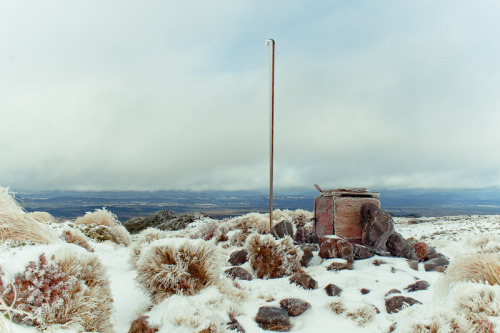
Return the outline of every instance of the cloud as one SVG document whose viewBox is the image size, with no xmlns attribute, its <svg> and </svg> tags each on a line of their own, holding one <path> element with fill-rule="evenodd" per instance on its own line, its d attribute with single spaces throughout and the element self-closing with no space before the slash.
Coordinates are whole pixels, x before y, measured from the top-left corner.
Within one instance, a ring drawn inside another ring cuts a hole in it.
<svg viewBox="0 0 500 333">
<path fill-rule="evenodd" d="M 473 187 L 500 186 L 500 157 L 495 152 L 500 141 L 498 101 L 500 43 L 494 35 L 499 28 L 495 13 L 499 5 L 492 1 L 476 7 L 464 1 L 402 3 L 395 1 L 380 3 L 327 2 L 307 3 L 249 1 L 235 2 L 109 2 L 25 1 L 0 5 L 0 39 L 5 43 L 0 59 L 0 112 L 2 127 L 0 134 L 0 173 L 5 186 L 26 189 L 264 189 L 268 183 L 268 51 L 263 42 L 272 36 L 277 42 L 275 180 L 277 188 L 310 186 L 316 182 L 324 187 L 348 186 L 405 187 Z"/>
</svg>

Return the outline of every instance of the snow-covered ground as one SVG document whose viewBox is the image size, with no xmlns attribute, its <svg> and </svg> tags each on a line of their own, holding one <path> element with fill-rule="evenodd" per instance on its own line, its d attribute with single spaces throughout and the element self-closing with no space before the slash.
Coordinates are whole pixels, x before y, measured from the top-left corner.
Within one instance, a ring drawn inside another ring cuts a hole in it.
<svg viewBox="0 0 500 333">
<path fill-rule="evenodd" d="M 128 263 L 132 248 L 108 242 L 101 243 L 91 242 L 96 254 L 101 260 L 109 276 L 114 304 L 112 322 L 116 333 L 128 332 L 132 321 L 142 315 L 150 316 L 149 323 L 161 325 L 159 333 L 174 332 L 197 332 L 216 318 L 227 316 L 228 307 L 246 332 L 263 332 L 254 319 L 261 306 L 280 306 L 279 301 L 288 298 L 299 298 L 309 303 L 312 307 L 299 316 L 291 318 L 291 332 L 389 332 L 395 322 L 395 332 L 428 332 L 415 330 L 416 325 L 429 326 L 447 316 L 451 317 L 458 316 L 453 323 L 462 320 L 458 307 L 467 295 L 461 286 L 451 287 L 447 293 L 439 292 L 442 287 L 438 282 L 444 276 L 441 272 L 426 272 L 421 263 L 418 271 L 413 270 L 404 258 L 384 257 L 377 256 L 367 259 L 355 261 L 353 270 L 329 271 L 325 268 L 337 259 L 322 260 L 316 252 L 304 271 L 318 281 L 318 289 L 306 290 L 289 282 L 288 277 L 266 280 L 254 278 L 250 281 L 238 280 L 236 286 L 243 296 L 236 298 L 221 294 L 217 287 L 211 286 L 192 296 L 173 295 L 149 310 L 150 301 L 148 296 L 135 280 L 137 273 Z M 424 241 L 446 255 L 452 263 L 457 256 L 487 250 L 500 253 L 500 216 L 453 216 L 434 218 L 395 218 L 395 229 L 405 237 Z M 37 259 L 41 252 L 51 253 L 56 247 L 69 245 L 29 245 L 14 247 L 3 244 L 0 250 L 0 266 L 11 275 L 22 271 L 29 261 Z M 395 314 L 388 314 L 385 305 L 385 295 L 393 288 L 400 290 L 401 294 L 419 300 L 423 305 L 414 305 Z M 500 286 L 489 286 L 496 311 L 485 312 L 482 318 L 495 325 L 493 332 L 500 332 Z M 419 280 L 425 280 L 431 284 L 427 290 L 408 292 L 403 289 Z M 33 333 L 37 330 L 32 327 L 7 323 L 7 332 Z M 327 295 L 324 289 L 331 282 L 342 289 L 341 295 L 333 297 Z M 242 247 L 218 247 L 223 257 L 228 259 L 230 253 Z M 346 310 L 339 314 L 332 310 L 332 301 L 342 305 Z M 235 286 L 222 272 L 231 266 L 226 260 L 220 273 L 222 278 L 229 281 L 231 288 Z M 192 229 L 215 222 L 207 220 L 193 223 Z M 252 272 L 249 262 L 241 266 Z M 377 266 L 373 264 L 375 260 L 386 262 Z M 449 332 L 442 326 L 438 332 Z M 370 290 L 365 294 L 361 293 L 362 288 Z M 60 329 L 56 332 L 77 332 Z M 372 311 L 374 305 L 380 313 Z"/>
</svg>

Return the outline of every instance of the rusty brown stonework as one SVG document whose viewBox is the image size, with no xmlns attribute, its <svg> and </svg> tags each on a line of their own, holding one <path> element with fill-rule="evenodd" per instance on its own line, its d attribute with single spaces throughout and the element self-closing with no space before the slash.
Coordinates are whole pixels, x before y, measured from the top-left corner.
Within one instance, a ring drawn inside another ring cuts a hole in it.
<svg viewBox="0 0 500 333">
<path fill-rule="evenodd" d="M 336 235 L 345 238 L 351 242 L 360 243 L 362 230 L 361 221 L 361 206 L 367 203 L 372 203 L 380 207 L 379 193 L 368 192 L 366 189 L 338 189 L 334 190 L 320 190 L 321 195 L 315 198 L 315 231 L 319 238 L 325 235 Z"/>
</svg>

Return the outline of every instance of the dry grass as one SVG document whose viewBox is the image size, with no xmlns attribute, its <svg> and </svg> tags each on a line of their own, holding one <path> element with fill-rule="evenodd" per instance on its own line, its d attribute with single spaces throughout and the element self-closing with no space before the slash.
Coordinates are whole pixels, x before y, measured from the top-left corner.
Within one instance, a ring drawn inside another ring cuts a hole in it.
<svg viewBox="0 0 500 333">
<path fill-rule="evenodd" d="M 458 282 L 466 282 L 468 281 L 480 283 L 486 283 L 492 285 L 500 285 L 500 253 L 477 253 L 456 257 L 450 264 L 447 269 L 445 274 L 440 281 L 438 281 L 439 288 L 444 292 L 450 289 L 451 285 Z"/>
<path fill-rule="evenodd" d="M 84 248 L 90 252 L 94 252 L 94 250 L 90 244 L 89 243 L 87 238 L 80 230 L 76 229 L 67 229 L 69 230 L 64 230 L 62 234 L 62 239 L 68 243 L 71 243 L 80 246 Z"/>
<path fill-rule="evenodd" d="M 105 208 L 101 209 L 97 209 L 93 212 L 88 212 L 82 217 L 80 217 L 75 220 L 75 224 L 80 225 L 93 225 L 104 226 L 108 227 L 110 231 L 113 235 L 117 243 L 122 244 L 126 246 L 130 245 L 132 241 L 130 234 L 125 227 L 122 226 L 116 215 L 107 210 Z"/>
<path fill-rule="evenodd" d="M 139 233 L 137 239 L 133 243 L 131 247 L 131 254 L 129 259 L 129 263 L 132 268 L 137 269 L 137 263 L 139 259 L 144 248 L 148 246 L 152 242 L 157 240 L 162 239 L 167 237 L 167 232 L 154 228 L 148 228 Z"/>
<path fill-rule="evenodd" d="M 50 213 L 41 211 L 34 211 L 36 212 L 31 212 L 26 214 L 31 217 L 35 220 L 41 223 L 48 223 L 53 222 L 56 220 L 55 219 Z"/>
<path fill-rule="evenodd" d="M 34 218 L 25 212 L 18 204 L 15 200 L 12 192 L 7 188 L 0 187 L 0 239 L 3 241 L 20 241 L 31 242 L 37 244 L 47 244 L 60 242 L 59 238 L 55 232 L 47 226 L 39 222 Z"/>
<path fill-rule="evenodd" d="M 212 244 L 201 240 L 175 239 L 170 238 L 153 242 L 145 251 L 137 263 L 137 268 L 138 274 L 137 279 L 146 290 L 151 297 L 154 303 L 158 303 L 171 296 L 177 293 L 188 295 L 193 295 L 197 293 L 208 286 L 213 285 L 219 280 L 220 264 L 223 261 L 216 247 Z"/>
<path fill-rule="evenodd" d="M 263 235 L 253 234 L 247 239 L 246 246 L 248 253 L 248 259 L 258 278 L 279 278 L 284 276 L 288 276 L 301 271 L 301 267 L 300 260 L 303 254 L 301 249 L 294 246 L 292 239 L 288 236 L 278 241 L 277 242 L 271 234 Z"/>
</svg>

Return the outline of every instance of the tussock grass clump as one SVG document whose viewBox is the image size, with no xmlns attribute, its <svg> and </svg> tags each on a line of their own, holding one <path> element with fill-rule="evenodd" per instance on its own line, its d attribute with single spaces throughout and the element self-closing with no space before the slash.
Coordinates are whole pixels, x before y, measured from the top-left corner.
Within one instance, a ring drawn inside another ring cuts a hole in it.
<svg viewBox="0 0 500 333">
<path fill-rule="evenodd" d="M 55 232 L 47 226 L 39 222 L 34 218 L 25 212 L 23 208 L 15 201 L 13 193 L 7 188 L 0 187 L 0 240 L 5 241 L 12 241 L 31 242 L 37 244 L 47 244 L 61 242 Z"/>
<path fill-rule="evenodd" d="M 53 222 L 56 220 L 55 219 L 50 213 L 41 211 L 37 211 L 28 213 L 27 212 L 28 216 L 41 223 L 48 223 Z"/>
<path fill-rule="evenodd" d="M 455 258 L 448 267 L 445 274 L 442 279 L 438 281 L 439 287 L 443 292 L 447 291 L 453 283 L 472 281 L 470 282 L 486 283 L 492 285 L 500 285 L 500 253 L 477 253 L 473 254 L 463 255 Z"/>
<path fill-rule="evenodd" d="M 82 217 L 75 220 L 75 225 L 83 225 L 90 226 L 96 230 L 83 229 L 82 231 L 87 237 L 95 239 L 98 241 L 104 241 L 99 236 L 99 234 L 104 235 L 108 233 L 107 231 L 112 234 L 112 237 L 106 235 L 104 240 L 110 240 L 116 243 L 128 246 L 131 244 L 132 240 L 130 234 L 125 227 L 123 227 L 117 218 L 117 216 L 104 208 L 102 209 L 97 209 L 93 212 L 88 212 Z"/>
<path fill-rule="evenodd" d="M 68 243 L 71 243 L 82 247 L 90 252 L 94 252 L 94 250 L 90 244 L 89 243 L 87 238 L 80 230 L 76 229 L 67 229 L 62 232 L 61 238 Z"/>
<path fill-rule="evenodd" d="M 276 241 L 272 235 L 264 235 L 252 234 L 247 240 L 245 247 L 248 253 L 247 257 L 258 278 L 279 278 L 284 276 L 288 276 L 301 271 L 301 267 L 300 260 L 303 254 L 302 249 L 294 247 L 292 239 L 288 236 Z"/>
<path fill-rule="evenodd" d="M 220 264 L 223 260 L 215 245 L 202 240 L 195 240 L 175 238 L 168 238 L 159 240 L 152 243 L 144 251 L 137 263 L 138 281 L 146 290 L 151 297 L 154 303 L 159 303 L 165 299 L 177 293 L 188 295 L 193 295 L 205 288 L 218 282 L 220 271 Z"/>
<path fill-rule="evenodd" d="M 167 237 L 167 232 L 154 228 L 150 227 L 140 232 L 137 238 L 133 243 L 131 247 L 131 254 L 129 259 L 129 263 L 132 268 L 137 269 L 137 263 L 139 259 L 144 248 L 148 246 L 152 242 L 157 240 L 162 239 Z"/>
<path fill-rule="evenodd" d="M 335 313 L 343 316 L 354 321 L 358 326 L 364 326 L 374 318 L 377 313 L 377 309 L 371 304 L 366 303 L 360 304 L 348 304 L 343 298 L 339 298 L 339 299 L 328 303 L 327 307 Z"/>
</svg>

